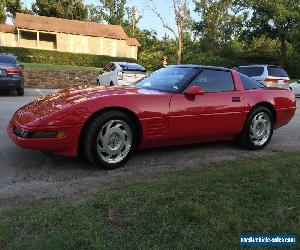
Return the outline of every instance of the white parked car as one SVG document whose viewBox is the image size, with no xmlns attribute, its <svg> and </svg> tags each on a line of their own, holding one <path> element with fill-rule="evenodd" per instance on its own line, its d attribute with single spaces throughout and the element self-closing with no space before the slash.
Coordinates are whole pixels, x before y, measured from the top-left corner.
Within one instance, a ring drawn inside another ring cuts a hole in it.
<svg viewBox="0 0 300 250">
<path fill-rule="evenodd" d="M 289 85 L 290 89 L 293 91 L 296 96 L 300 97 L 300 80 L 299 80 L 295 82 L 294 82 Z"/>
<path fill-rule="evenodd" d="M 102 73 L 101 72 L 97 79 L 97 84 L 101 86 L 115 86 L 130 85 L 146 77 L 147 75 L 147 71 L 144 67 L 140 65 L 135 63 L 119 62 L 111 62 L 105 66 Z"/>
<path fill-rule="evenodd" d="M 239 66 L 233 69 L 256 80 L 260 82 L 269 87 L 275 87 L 288 88 L 289 86 L 290 79 L 286 71 L 282 68 L 278 66 L 270 65 L 250 65 L 246 66 Z"/>
</svg>

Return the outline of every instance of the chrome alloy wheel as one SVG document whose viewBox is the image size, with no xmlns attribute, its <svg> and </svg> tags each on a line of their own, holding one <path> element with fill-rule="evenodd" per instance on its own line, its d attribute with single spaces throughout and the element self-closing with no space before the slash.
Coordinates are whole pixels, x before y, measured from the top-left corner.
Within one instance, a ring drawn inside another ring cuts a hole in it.
<svg viewBox="0 0 300 250">
<path fill-rule="evenodd" d="M 253 119 L 250 128 L 250 137 L 252 141 L 255 146 L 261 146 L 265 144 L 268 140 L 271 134 L 271 128 L 272 126 L 271 119 L 268 114 L 264 112 L 259 112 Z"/>
<path fill-rule="evenodd" d="M 130 128 L 128 124 L 121 120 L 111 120 L 102 127 L 98 135 L 97 140 L 97 151 L 102 160 L 107 163 L 113 164 L 118 163 L 125 159 L 129 152 L 132 146 L 132 133 Z"/>
</svg>

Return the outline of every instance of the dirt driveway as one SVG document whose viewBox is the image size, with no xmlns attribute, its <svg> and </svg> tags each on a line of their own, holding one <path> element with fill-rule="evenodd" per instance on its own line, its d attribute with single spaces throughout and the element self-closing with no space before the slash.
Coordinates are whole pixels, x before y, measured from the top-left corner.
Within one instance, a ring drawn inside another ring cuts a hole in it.
<svg viewBox="0 0 300 250">
<path fill-rule="evenodd" d="M 236 146 L 232 143 L 215 143 L 147 150 L 138 152 L 123 168 L 113 171 L 100 171 L 85 161 L 75 158 L 68 158 L 20 148 L 11 142 L 6 133 L 6 126 L 13 113 L 21 106 L 49 92 L 49 90 L 26 89 L 25 97 L 20 97 L 16 96 L 12 93 L 0 93 L 0 100 L 0 209 L 10 206 L 19 204 L 32 199 L 44 199 L 64 197 L 69 199 L 76 198 L 97 190 L 102 187 L 125 178 L 138 179 L 149 176 L 158 175 L 163 172 L 172 171 L 188 167 L 201 167 L 204 163 L 238 159 L 242 157 L 253 157 L 268 154 L 272 154 L 283 151 L 300 149 L 300 113 L 299 108 L 295 117 L 289 125 L 282 128 L 275 132 L 272 142 L 265 150 L 257 152 L 250 152 L 242 149 Z M 297 102 L 298 109 L 300 105 L 300 98 Z"/>
</svg>

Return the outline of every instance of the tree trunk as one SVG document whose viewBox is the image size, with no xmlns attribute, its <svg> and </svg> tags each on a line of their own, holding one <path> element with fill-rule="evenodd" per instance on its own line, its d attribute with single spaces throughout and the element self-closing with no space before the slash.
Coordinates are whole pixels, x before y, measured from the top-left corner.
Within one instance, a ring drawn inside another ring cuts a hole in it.
<svg viewBox="0 0 300 250">
<path fill-rule="evenodd" d="M 177 58 L 177 64 L 181 64 L 182 56 L 182 38 L 180 35 L 178 38 L 178 43 Z"/>
<path fill-rule="evenodd" d="M 286 38 L 284 34 L 282 34 L 280 38 L 280 66 L 284 68 L 286 64 Z"/>
</svg>

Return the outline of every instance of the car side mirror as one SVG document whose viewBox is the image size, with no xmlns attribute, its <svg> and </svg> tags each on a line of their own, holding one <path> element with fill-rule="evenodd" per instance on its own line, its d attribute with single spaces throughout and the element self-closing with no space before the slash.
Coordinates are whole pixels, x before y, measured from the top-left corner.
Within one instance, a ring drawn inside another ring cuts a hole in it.
<svg viewBox="0 0 300 250">
<path fill-rule="evenodd" d="M 198 86 L 193 86 L 189 87 L 185 92 L 185 95 L 189 96 L 204 95 L 205 92 L 204 89 Z"/>
</svg>

